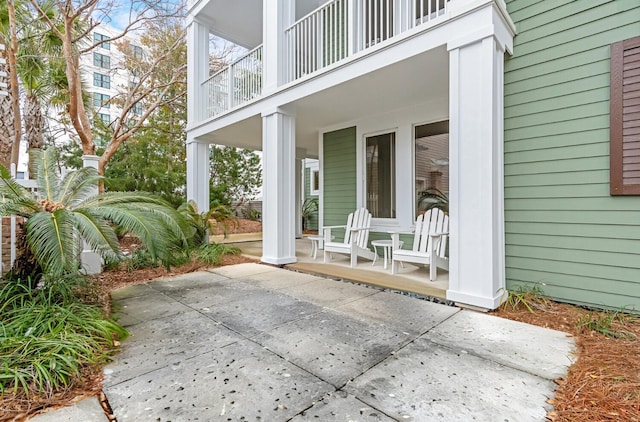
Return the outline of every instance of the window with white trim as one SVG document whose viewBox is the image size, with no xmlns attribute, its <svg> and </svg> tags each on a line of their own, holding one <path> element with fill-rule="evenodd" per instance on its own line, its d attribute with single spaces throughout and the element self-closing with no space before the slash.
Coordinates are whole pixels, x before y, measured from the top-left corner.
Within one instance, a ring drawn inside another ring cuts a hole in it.
<svg viewBox="0 0 640 422">
<path fill-rule="evenodd" d="M 366 166 L 366 206 L 374 218 L 396 218 L 396 193 L 395 160 L 396 136 L 395 131 L 381 134 L 372 136 L 367 136 L 365 142 Z"/>
<path fill-rule="evenodd" d="M 416 203 L 416 216 L 432 207 L 440 208 L 448 213 L 449 179 L 449 121 L 442 121 L 433 123 L 414 126 L 414 184 Z"/>
</svg>

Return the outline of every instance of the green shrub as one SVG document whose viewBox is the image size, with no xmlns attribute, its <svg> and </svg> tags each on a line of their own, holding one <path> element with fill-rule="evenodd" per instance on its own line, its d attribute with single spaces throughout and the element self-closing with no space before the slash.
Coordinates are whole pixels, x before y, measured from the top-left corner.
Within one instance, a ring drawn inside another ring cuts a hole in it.
<svg viewBox="0 0 640 422">
<path fill-rule="evenodd" d="M 252 207 L 253 206 L 249 205 L 248 206 L 242 209 L 242 216 L 247 219 L 251 221 L 260 221 L 261 219 L 261 211 Z"/>
<path fill-rule="evenodd" d="M 156 268 L 160 265 L 157 259 L 147 250 L 143 248 L 135 249 L 131 254 L 126 260 L 126 267 L 129 272 L 136 270 L 148 268 Z"/>
<path fill-rule="evenodd" d="M 21 283 L 5 283 L 0 290 L 0 392 L 22 390 L 26 395 L 41 394 L 50 394 L 73 383 L 80 375 L 80 371 L 84 366 L 106 362 L 117 340 L 125 338 L 128 334 L 126 330 L 113 321 L 105 317 L 100 308 L 79 302 L 70 289 L 68 281 L 48 283 L 45 288 L 33 289 Z"/>
<path fill-rule="evenodd" d="M 201 261 L 206 263 L 210 265 L 220 265 L 222 256 L 227 254 L 236 255 L 240 254 L 240 250 L 236 247 L 223 244 L 215 243 L 203 245 L 197 250 L 197 258 Z"/>
</svg>

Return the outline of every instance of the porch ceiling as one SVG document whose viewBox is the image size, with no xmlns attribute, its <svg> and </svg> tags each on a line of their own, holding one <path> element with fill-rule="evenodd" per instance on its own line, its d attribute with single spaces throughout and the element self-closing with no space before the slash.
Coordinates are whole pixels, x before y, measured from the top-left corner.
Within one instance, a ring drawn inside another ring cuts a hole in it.
<svg viewBox="0 0 640 422">
<path fill-rule="evenodd" d="M 449 69 L 448 54 L 445 47 L 441 47 L 323 90 L 300 98 L 292 103 L 296 112 L 296 146 L 307 150 L 307 157 L 318 157 L 318 135 L 321 130 L 333 129 L 340 125 L 406 108 L 428 103 L 444 110 L 448 114 Z M 262 129 L 260 116 L 258 115 L 220 129 L 203 138 L 213 143 L 239 146 L 257 150 L 262 148 Z"/>
<path fill-rule="evenodd" d="M 195 6 L 196 18 L 208 24 L 213 34 L 248 49 L 252 49 L 263 43 L 263 0 L 245 0 L 241 1 L 217 0 L 209 0 Z M 295 4 L 295 14 L 296 20 L 301 18 L 327 2 L 329 0 L 297 0 Z"/>
<path fill-rule="evenodd" d="M 208 25 L 212 33 L 217 36 L 248 49 L 252 49 L 262 43 L 263 20 L 263 0 L 247 0 L 239 1 L 217 0 L 201 1 L 202 6 L 197 11 L 195 17 Z"/>
</svg>

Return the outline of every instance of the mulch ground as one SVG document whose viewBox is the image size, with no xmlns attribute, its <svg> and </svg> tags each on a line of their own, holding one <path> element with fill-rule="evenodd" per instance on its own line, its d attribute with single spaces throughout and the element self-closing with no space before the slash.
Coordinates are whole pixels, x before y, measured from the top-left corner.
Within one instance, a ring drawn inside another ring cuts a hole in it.
<svg viewBox="0 0 640 422">
<path fill-rule="evenodd" d="M 555 407 L 547 416 L 548 420 L 555 422 L 584 421 L 640 421 L 640 318 L 624 314 L 596 312 L 579 307 L 548 301 L 537 300 L 532 313 L 523 306 L 516 309 L 505 307 L 494 313 L 498 316 L 566 332 L 575 337 L 576 347 L 575 362 L 569 369 L 567 376 L 556 381 L 558 385 L 555 397 L 548 402 Z M 607 328 L 609 336 L 591 329 L 599 321 L 603 329 Z"/>
<path fill-rule="evenodd" d="M 493 313 L 498 316 L 562 331 L 574 336 L 576 341 L 576 361 L 569 369 L 567 376 L 556 381 L 558 385 L 555 397 L 548 401 L 555 407 L 547 416 L 548 420 L 555 422 L 592 421 L 625 421 L 640 422 L 640 318 L 619 314 L 614 318 L 612 313 L 594 312 L 571 305 L 530 298 L 531 312 L 524 306 L 514 308 L 507 306 Z M 81 379 L 66 390 L 55 394 L 27 398 L 22 395 L 8 393 L 0 397 L 0 421 L 22 421 L 45 408 L 62 406 L 83 397 L 101 396 L 102 368 L 86 368 Z M 105 272 L 97 277 L 102 293 L 105 309 L 110 307 L 109 293 L 113 290 L 128 285 L 142 283 L 158 278 L 171 276 L 200 270 L 205 266 L 198 262 L 191 262 L 180 267 L 172 268 L 168 271 L 161 267 L 131 271 L 123 270 Z M 610 321 L 607 325 L 612 337 L 606 336 L 589 328 L 588 321 Z M 261 231 L 260 223 L 241 220 L 233 232 Z M 224 256 L 222 266 L 255 261 L 242 256 Z M 128 248 L 135 247 L 135 240 L 125 240 L 123 247 Z"/>
</svg>

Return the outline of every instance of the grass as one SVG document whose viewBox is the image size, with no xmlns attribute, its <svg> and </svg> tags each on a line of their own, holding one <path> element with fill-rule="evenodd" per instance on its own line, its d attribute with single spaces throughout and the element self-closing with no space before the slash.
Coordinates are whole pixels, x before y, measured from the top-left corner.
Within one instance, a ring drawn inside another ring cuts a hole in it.
<svg viewBox="0 0 640 422">
<path fill-rule="evenodd" d="M 629 331 L 624 329 L 625 324 L 633 318 L 633 317 L 623 312 L 613 311 L 590 311 L 582 316 L 581 316 L 578 322 L 578 328 L 581 330 L 595 331 L 609 338 L 622 339 L 636 339 L 635 335 Z"/>
<path fill-rule="evenodd" d="M 240 253 L 240 249 L 236 247 L 223 244 L 215 243 L 210 244 L 206 244 L 199 247 L 196 251 L 197 258 L 201 261 L 209 265 L 220 265 L 222 256 L 230 254 L 231 255 L 237 255 Z"/>
<path fill-rule="evenodd" d="M 72 284 L 68 282 L 52 282 L 41 288 L 33 289 L 15 282 L 4 284 L 0 290 L 0 392 L 21 390 L 28 396 L 39 394 L 49 394 L 61 388 L 68 386 L 80 376 L 82 368 L 88 365 L 105 363 L 118 340 L 125 338 L 128 334 L 126 330 L 113 321 L 105 317 L 99 307 L 80 302 L 75 296 Z"/>
<path fill-rule="evenodd" d="M 504 307 L 509 307 L 513 310 L 517 310 L 521 306 L 525 308 L 531 313 L 535 313 L 534 309 L 542 307 L 548 303 L 543 290 L 539 283 L 528 285 L 520 285 L 511 290 L 505 290 L 505 294 L 507 294 L 507 298 L 502 305 Z"/>
</svg>

